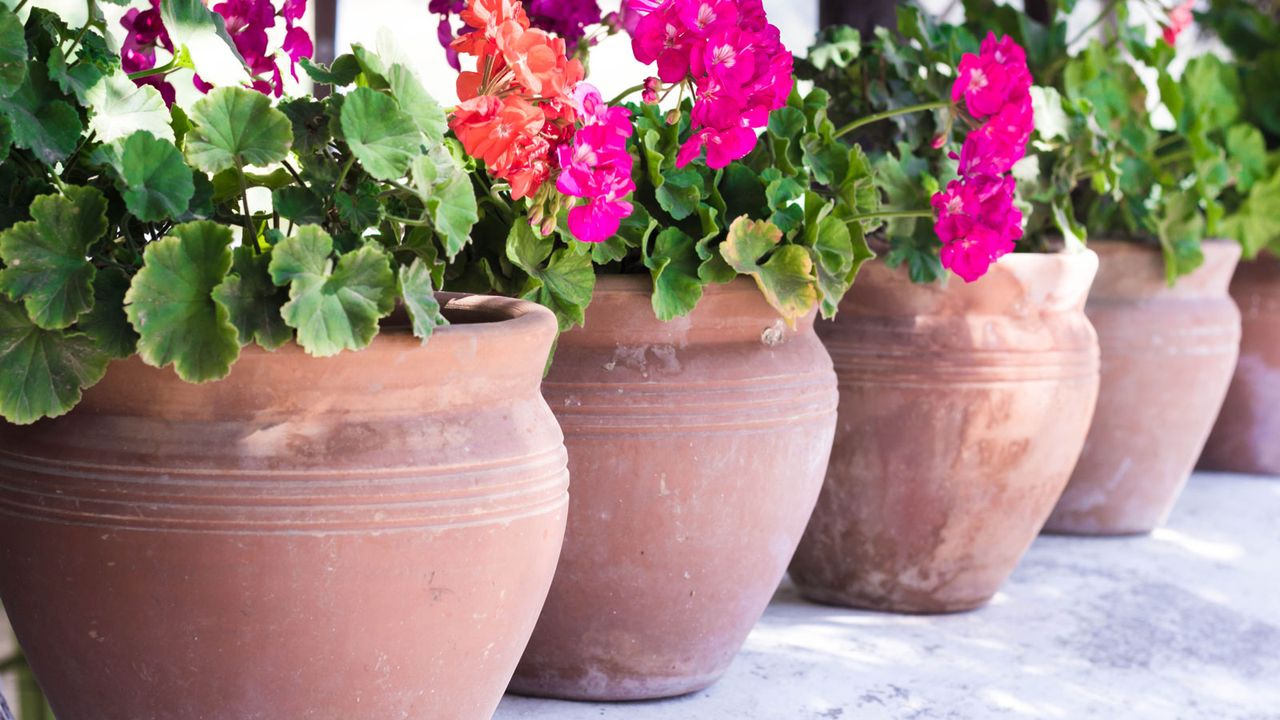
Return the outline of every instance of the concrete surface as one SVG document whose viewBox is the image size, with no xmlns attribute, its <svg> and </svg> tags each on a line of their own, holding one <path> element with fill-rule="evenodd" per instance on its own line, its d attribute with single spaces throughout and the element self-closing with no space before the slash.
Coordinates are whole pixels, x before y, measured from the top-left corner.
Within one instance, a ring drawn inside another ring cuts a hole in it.
<svg viewBox="0 0 1280 720">
<path fill-rule="evenodd" d="M 1006 588 L 989 607 L 971 614 L 930 618 L 848 611 L 807 604 L 785 584 L 725 679 L 707 691 L 674 701 L 620 705 L 579 704 L 507 697 L 494 720 L 962 720 L 992 718 L 1026 718 L 1124 720 L 1280 720 L 1280 480 L 1207 475 L 1194 478 L 1168 526 L 1151 537 L 1100 540 L 1048 537 L 1039 539 Z"/>
</svg>

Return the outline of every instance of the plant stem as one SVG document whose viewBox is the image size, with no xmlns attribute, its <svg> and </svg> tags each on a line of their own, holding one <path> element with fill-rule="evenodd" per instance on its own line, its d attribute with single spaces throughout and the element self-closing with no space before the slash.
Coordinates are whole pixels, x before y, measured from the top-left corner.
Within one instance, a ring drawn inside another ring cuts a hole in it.
<svg viewBox="0 0 1280 720">
<path fill-rule="evenodd" d="M 851 221 L 863 221 L 876 220 L 926 218 L 931 218 L 935 215 L 932 210 L 888 210 L 856 215 L 848 219 Z"/>
<path fill-rule="evenodd" d="M 139 71 L 128 75 L 129 79 L 134 81 L 145 78 L 160 75 L 165 75 L 181 67 L 175 60 L 170 62 L 163 66 L 155 68 Z"/>
<path fill-rule="evenodd" d="M 282 165 L 302 188 L 309 190 L 310 189 L 305 181 L 298 172 L 286 159 L 280 162 Z"/>
<path fill-rule="evenodd" d="M 244 243 L 252 242 L 252 246 L 256 255 L 261 252 L 257 239 L 257 234 L 254 228 L 248 200 L 248 191 L 247 180 L 242 165 L 237 161 L 237 168 L 240 184 L 242 191 L 242 204 L 244 215 L 244 221 L 245 235 L 243 239 Z"/>
<path fill-rule="evenodd" d="M 942 108 L 950 107 L 950 101 L 944 100 L 938 100 L 904 107 L 870 115 L 855 121 L 841 128 L 836 132 L 835 137 L 840 138 L 865 126 L 893 117 Z"/>
<path fill-rule="evenodd" d="M 386 214 L 384 215 L 385 219 L 408 226 L 419 227 L 428 227 L 432 224 L 426 219 L 420 220 L 414 220 Z"/>
<path fill-rule="evenodd" d="M 642 83 L 626 89 L 608 103 L 610 105 L 616 105 L 620 103 L 628 97 L 636 92 L 642 91 L 645 87 L 645 83 Z"/>
<path fill-rule="evenodd" d="M 335 191 L 343 189 L 347 177 L 354 164 L 356 158 L 353 154 L 345 164 L 342 169 L 334 187 Z"/>
</svg>

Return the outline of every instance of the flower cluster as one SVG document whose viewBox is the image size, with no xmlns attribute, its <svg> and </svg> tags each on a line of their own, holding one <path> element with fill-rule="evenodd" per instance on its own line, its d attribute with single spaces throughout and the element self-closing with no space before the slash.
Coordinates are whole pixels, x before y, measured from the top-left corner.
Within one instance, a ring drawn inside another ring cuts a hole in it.
<svg viewBox="0 0 1280 720">
<path fill-rule="evenodd" d="M 572 208 L 567 216 L 570 229 L 578 239 L 587 242 L 603 242 L 617 233 L 622 220 L 633 212 L 633 206 L 623 199 L 637 189 L 632 178 L 633 161 L 626 144 L 634 131 L 629 110 L 606 105 L 597 89 L 583 82 L 573 95 L 582 124 L 571 144 L 560 146 L 558 160 L 561 171 L 556 187 L 564 195 L 589 200 L 586 204 Z"/>
<path fill-rule="evenodd" d="M 667 84 L 688 83 L 693 87 L 695 102 L 692 113 L 693 134 L 682 146 L 676 164 L 683 167 L 706 151 L 708 167 L 720 169 L 752 152 L 757 142 L 757 129 L 767 126 L 769 113 L 784 106 L 793 88 L 792 55 L 782 44 L 778 28 L 768 22 L 761 0 L 625 0 L 623 22 L 632 34 L 634 55 L 641 63 L 657 65 L 659 81 Z M 655 99 L 658 91 L 651 81 L 646 88 L 645 99 Z"/>
<path fill-rule="evenodd" d="M 460 73 L 457 85 L 460 102 L 449 124 L 469 154 L 484 161 L 491 174 L 509 183 L 514 200 L 532 196 L 550 178 L 559 147 L 572 140 L 578 115 L 571 94 L 584 77 L 582 62 L 567 57 L 564 40 L 532 26 L 519 0 L 473 0 L 460 15 L 471 31 L 456 38 L 451 45 L 459 54 L 477 58 L 477 70 Z"/>
<path fill-rule="evenodd" d="M 597 0 L 526 0 L 525 11 L 531 26 L 558 35 L 571 45 L 576 45 L 584 38 L 587 27 L 602 23 L 602 14 Z M 456 69 L 461 70 L 460 58 L 453 46 L 455 35 L 452 17 L 465 11 L 467 4 L 466 0 L 430 0 L 428 5 L 430 12 L 441 16 L 438 31 L 439 40 L 446 50 L 450 64 Z M 473 32 L 473 28 L 466 24 L 461 30 L 462 35 Z"/>
<path fill-rule="evenodd" d="M 1168 16 L 1168 24 L 1162 24 L 1162 33 L 1164 41 L 1171 46 L 1175 46 L 1179 35 L 1195 23 L 1193 12 L 1196 0 L 1186 0 L 1169 11 Z"/>
<path fill-rule="evenodd" d="M 1014 250 L 1016 241 L 1022 237 L 1022 213 L 1013 206 L 1016 183 L 1008 173 L 1024 155 L 1035 125 L 1030 94 L 1032 79 L 1023 49 L 1009 37 L 1001 39 L 990 33 L 982 43 L 979 55 L 967 54 L 961 59 L 951 101 L 964 104 L 969 114 L 984 123 L 968 135 L 958 156 L 960 177 L 931 200 L 936 213 L 935 230 L 943 245 L 941 255 L 942 265 L 970 282 L 982 277 L 996 260 Z"/>
<path fill-rule="evenodd" d="M 312 40 L 306 30 L 298 24 L 306 11 L 306 0 L 284 0 L 282 8 L 277 9 L 270 0 L 227 0 L 214 6 L 213 10 L 223 17 L 229 34 L 253 77 L 250 86 L 264 94 L 283 95 L 284 85 L 276 51 L 269 49 L 268 31 L 275 28 L 278 19 L 282 21 L 285 32 L 281 50 L 289 57 L 292 76 L 298 80 L 297 65 L 303 57 L 311 57 L 314 50 Z M 161 0 L 152 0 L 148 10 L 130 9 L 120 21 L 127 32 L 121 51 L 123 69 L 130 74 L 157 69 L 156 49 L 161 48 L 173 54 L 175 48 L 163 23 L 159 9 Z M 137 79 L 137 84 L 155 86 L 168 104 L 173 104 L 176 91 L 163 72 Z M 211 86 L 196 75 L 192 81 L 201 92 L 210 92 Z"/>
</svg>

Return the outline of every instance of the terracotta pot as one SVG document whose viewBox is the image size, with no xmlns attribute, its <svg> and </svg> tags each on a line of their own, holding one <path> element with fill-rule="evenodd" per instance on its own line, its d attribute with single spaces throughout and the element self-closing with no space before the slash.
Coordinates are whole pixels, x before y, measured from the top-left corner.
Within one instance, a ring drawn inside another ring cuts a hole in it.
<svg viewBox="0 0 1280 720">
<path fill-rule="evenodd" d="M 814 333 L 812 317 L 788 330 L 749 279 L 709 288 L 692 315 L 665 324 L 656 320 L 650 304 L 651 284 L 646 276 L 601 276 L 583 328 L 562 335 L 544 393 L 564 428 L 573 485 L 567 541 L 548 601 L 511 688 L 518 693 L 575 699 L 626 700 L 675 696 L 703 689 L 723 674 L 774 594 L 816 500 L 831 449 L 837 396 L 830 358 Z"/>
<path fill-rule="evenodd" d="M 1163 258 L 1158 250 L 1126 242 L 1094 242 L 1090 243 L 1102 262 L 1086 311 L 1098 331 L 1102 352 L 1102 388 L 1096 417 L 1076 471 L 1046 526 L 1048 532 L 1088 535 L 1127 535 L 1148 533 L 1165 522 L 1194 467 L 1222 405 L 1237 360 L 1241 330 L 1240 314 L 1227 289 L 1241 254 L 1235 242 L 1209 242 L 1204 244 L 1205 264 L 1170 288 L 1166 281 Z"/>
<path fill-rule="evenodd" d="M 983 605 L 997 592 L 1035 539 L 1067 481 L 1081 449 L 1095 405 L 1098 386 L 1098 344 L 1083 308 L 1098 263 L 1092 252 L 1072 255 L 1009 255 L 977 283 L 966 285 L 956 278 L 928 286 L 912 284 L 906 273 L 875 262 L 864 269 L 833 323 L 820 323 L 819 332 L 831 352 L 840 381 L 840 420 L 831 465 L 819 503 L 790 570 L 801 595 L 821 603 L 909 613 L 939 613 L 968 610 Z"/>
<path fill-rule="evenodd" d="M 425 347 L 405 330 L 385 330 L 367 350 L 321 361 L 292 346 L 273 353 L 247 348 L 228 380 L 196 387 L 133 359 L 115 364 L 69 416 L 28 427 L 0 426 L 0 593 L 27 657 L 59 720 L 293 720 L 490 719 L 537 619 L 558 556 L 567 512 L 566 456 L 557 424 L 537 390 L 556 329 L 551 313 L 526 302 L 454 296 L 445 312 L 455 324 L 440 330 Z"/>
<path fill-rule="evenodd" d="M 1223 408 L 1201 461 L 1202 468 L 1210 470 L 1280 476 L 1280 259 L 1266 253 L 1256 260 L 1240 264 L 1231 285 L 1231 294 L 1243 314 L 1243 334 L 1240 359 Z"/>
</svg>

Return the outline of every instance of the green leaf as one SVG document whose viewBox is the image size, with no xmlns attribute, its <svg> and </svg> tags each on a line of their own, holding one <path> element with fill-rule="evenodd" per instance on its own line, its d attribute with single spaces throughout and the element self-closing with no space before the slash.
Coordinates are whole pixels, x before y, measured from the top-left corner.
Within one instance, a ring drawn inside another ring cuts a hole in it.
<svg viewBox="0 0 1280 720">
<path fill-rule="evenodd" d="M 1255 182 L 1265 178 L 1268 172 L 1265 140 L 1259 128 L 1246 124 L 1239 124 L 1230 128 L 1226 137 L 1226 150 L 1229 158 L 1233 176 L 1241 193 L 1248 193 Z"/>
<path fill-rule="evenodd" d="M 134 278 L 125 299 L 129 321 L 139 334 L 138 353 L 146 363 L 159 368 L 172 364 L 180 378 L 189 383 L 203 383 L 227 377 L 240 352 L 236 327 L 231 323 L 228 309 L 213 298 L 213 290 L 224 281 L 232 263 L 230 247 L 233 238 L 231 229 L 213 222 L 201 221 L 175 227 L 169 236 L 151 244 L 145 250 L 142 268 Z"/>
<path fill-rule="evenodd" d="M 144 130 L 159 138 L 174 142 L 176 137 L 171 124 L 172 117 L 159 91 L 151 85 L 135 85 L 121 69 L 112 74 L 105 76 L 95 85 L 86 92 L 86 100 L 93 113 L 88 125 L 102 143 L 109 143 Z"/>
<path fill-rule="evenodd" d="M 356 235 L 362 234 L 365 230 L 378 224 L 382 219 L 384 209 L 378 197 L 379 187 L 370 181 L 360 184 L 355 195 L 341 190 L 334 195 L 335 206 L 340 217 Z"/>
<path fill-rule="evenodd" d="M 703 262 L 698 254 L 695 240 L 678 228 L 667 228 L 655 237 L 653 250 L 645 254 L 645 264 L 651 271 L 654 287 L 652 306 L 657 317 L 664 322 L 687 315 L 695 308 L 703 293 L 704 285 L 699 275 L 699 270 Z"/>
<path fill-rule="evenodd" d="M 583 323 L 586 306 L 590 303 L 595 284 L 595 274 L 590 253 L 577 253 L 567 248 L 553 251 L 554 238 L 540 236 L 525 222 L 516 222 L 510 231 L 506 251 L 508 259 L 530 276 L 520 297 L 542 304 L 556 313 L 562 331 Z"/>
<path fill-rule="evenodd" d="M 335 59 L 331 66 L 326 66 L 309 58 L 301 58 L 300 65 L 316 84 L 342 86 L 348 85 L 354 81 L 361 71 L 360 65 L 353 54 L 343 54 Z"/>
<path fill-rule="evenodd" d="M 288 285 L 290 301 L 282 308 L 285 322 L 297 331 L 298 342 L 310 355 L 327 358 L 346 350 L 359 350 L 369 345 L 379 331 L 379 320 L 389 314 L 395 307 L 395 279 L 387 255 L 374 245 L 368 245 L 342 256 L 335 265 L 333 261 L 333 238 L 320 227 L 306 226 L 274 248 L 269 268 L 274 283 L 279 286 Z"/>
<path fill-rule="evenodd" d="M 1186 104 L 1185 112 L 1191 112 L 1205 131 L 1226 127 L 1237 120 L 1240 111 L 1237 99 L 1241 94 L 1239 76 L 1231 67 L 1213 54 L 1204 54 L 1196 57 L 1189 62 L 1182 79 Z"/>
<path fill-rule="evenodd" d="M 813 259 L 804 247 L 782 243 L 783 233 L 778 227 L 766 221 L 754 221 L 742 216 L 730 226 L 728 235 L 720 250 L 726 261 L 739 273 L 752 276 L 768 301 L 790 325 L 807 314 L 818 302 L 818 291 Z"/>
<path fill-rule="evenodd" d="M 442 145 L 426 154 L 413 160 L 411 172 L 416 188 L 430 215 L 435 230 L 443 241 L 447 257 L 452 260 L 470 241 L 472 229 L 479 220 L 478 205 L 470 175 Z"/>
<path fill-rule="evenodd" d="M 1242 244 L 1246 257 L 1251 259 L 1268 246 L 1274 251 L 1280 251 L 1280 215 L 1276 209 L 1280 207 L 1280 172 L 1276 172 L 1272 177 L 1254 183 L 1247 197 L 1234 214 L 1227 217 L 1220 225 L 1222 231 Z"/>
<path fill-rule="evenodd" d="M 63 161 L 75 150 L 83 131 L 80 115 L 70 104 L 58 98 L 47 78 L 47 71 L 40 64 L 29 64 L 26 82 L 11 96 L 0 96 L 0 116 L 7 116 L 11 127 L 13 145 L 32 151 L 40 161 L 50 165 Z"/>
<path fill-rule="evenodd" d="M 254 342 L 272 352 L 293 339 L 293 332 L 283 319 L 282 309 L 289 298 L 286 289 L 275 286 L 269 271 L 270 255 L 256 253 L 252 247 L 242 246 L 234 250 L 231 274 L 213 290 L 213 298 L 228 310 L 230 320 L 237 330 L 239 343 L 244 346 Z"/>
<path fill-rule="evenodd" d="M 273 191 L 273 207 L 278 214 L 296 225 L 321 224 L 325 221 L 325 211 L 321 200 L 310 190 L 296 185 L 277 189 Z"/>
<path fill-rule="evenodd" d="M 406 175 L 413 159 L 422 153 L 422 135 L 414 121 L 392 97 L 368 88 L 357 88 L 344 98 L 340 117 L 343 133 L 351 150 L 369 174 L 378 180 L 396 180 Z"/>
<path fill-rule="evenodd" d="M 43 329 L 67 328 L 94 305 L 93 284 L 96 269 L 86 259 L 90 246 L 102 238 L 107 229 L 106 200 L 98 190 L 86 187 L 66 186 L 65 196 L 49 195 L 36 198 L 30 210 L 33 221 L 18 223 L 0 235 L 0 255 L 7 267 L 0 274 L 0 288 L 11 300 L 23 302 L 33 322 Z"/>
<path fill-rule="evenodd" d="M 27 47 L 23 25 L 15 14 L 6 9 L 0 9 L 0 96 L 9 96 L 17 92 L 24 82 L 27 74 Z"/>
<path fill-rule="evenodd" d="M 704 196 L 704 182 L 702 177 L 692 166 L 665 173 L 665 182 L 656 191 L 656 198 L 660 206 L 670 214 L 673 219 L 680 221 L 693 215 Z"/>
<path fill-rule="evenodd" d="M 132 356 L 137 350 L 138 335 L 129 322 L 124 308 L 125 298 L 130 285 L 130 279 L 121 268 L 109 267 L 98 271 L 93 284 L 95 301 L 92 309 L 80 318 L 77 327 L 96 343 L 99 348 L 113 359 L 122 359 Z"/>
<path fill-rule="evenodd" d="M 401 296 L 412 323 L 413 332 L 416 337 L 426 340 L 430 337 L 436 328 L 448 324 L 441 312 L 441 307 L 435 296 L 430 267 L 420 258 L 416 258 L 411 265 L 400 267 L 398 277 Z"/>
<path fill-rule="evenodd" d="M 416 74 L 404 65 L 395 62 L 389 68 L 387 76 L 392 94 L 401 107 L 408 115 L 422 134 L 432 143 L 441 143 L 448 128 L 447 119 L 443 108 L 427 91 Z"/>
<path fill-rule="evenodd" d="M 194 105 L 189 116 L 195 126 L 186 137 L 185 149 L 188 160 L 200 170 L 211 173 L 248 166 L 266 166 L 286 159 L 292 144 L 292 128 L 288 117 L 271 106 L 270 100 L 260 93 L 237 87 L 220 87 Z"/>
<path fill-rule="evenodd" d="M 195 193 L 194 176 L 179 150 L 170 142 L 158 139 L 146 131 L 140 131 L 112 145 L 103 146 L 95 157 L 104 157 L 116 172 L 120 191 L 130 213 L 143 222 L 157 222 L 179 217 L 186 212 Z"/>
<path fill-rule="evenodd" d="M 84 335 L 40 328 L 33 324 L 21 306 L 0 298 L 0 415 L 10 422 L 23 425 L 33 423 L 41 419 L 61 416 L 71 410 L 81 399 L 82 390 L 93 386 L 104 377 L 109 358 L 92 340 Z"/>
<path fill-rule="evenodd" d="M 221 15 L 205 6 L 203 0 L 164 0 L 159 7 L 165 28 L 176 48 L 186 50 L 197 73 L 210 84 L 232 86 L 241 84 L 249 79 L 245 63 L 227 29 L 225 21 Z"/>
<path fill-rule="evenodd" d="M 1201 246 L 1205 231 L 1205 218 L 1201 213 L 1195 199 L 1190 193 L 1178 191 L 1165 198 L 1163 211 L 1157 221 L 1158 235 L 1165 257 L 1167 279 L 1170 285 L 1174 285 L 1178 278 L 1193 272 L 1203 264 L 1204 258 Z"/>
</svg>

